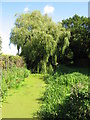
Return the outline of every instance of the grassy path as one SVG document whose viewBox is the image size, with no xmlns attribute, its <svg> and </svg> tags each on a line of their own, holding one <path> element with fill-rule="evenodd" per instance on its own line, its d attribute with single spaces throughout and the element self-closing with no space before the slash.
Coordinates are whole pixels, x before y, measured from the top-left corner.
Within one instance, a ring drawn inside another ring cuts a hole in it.
<svg viewBox="0 0 90 120">
<path fill-rule="evenodd" d="M 45 82 L 43 80 L 43 75 L 38 75 L 32 74 L 26 79 L 25 80 L 25 81 L 22 87 L 20 87 L 17 89 L 15 89 L 9 90 L 8 94 L 10 95 L 6 98 L 6 100 L 2 105 L 2 118 L 32 118 L 36 116 L 34 114 L 39 110 L 41 103 L 40 99 L 43 94 L 43 93 L 45 90 Z"/>
</svg>

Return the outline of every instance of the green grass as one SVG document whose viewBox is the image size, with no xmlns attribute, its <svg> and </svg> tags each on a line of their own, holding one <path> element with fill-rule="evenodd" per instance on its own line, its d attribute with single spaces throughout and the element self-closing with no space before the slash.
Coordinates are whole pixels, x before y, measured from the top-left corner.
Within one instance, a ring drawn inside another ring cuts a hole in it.
<svg viewBox="0 0 90 120">
<path fill-rule="evenodd" d="M 12 89 L 8 91 L 8 95 L 5 102 L 2 103 L 2 118 L 32 118 L 36 116 L 36 114 L 40 107 L 42 103 L 40 99 L 42 97 L 43 93 L 45 90 L 45 85 L 46 85 L 44 81 L 43 80 L 43 75 L 38 74 L 34 75 L 36 74 L 31 74 L 28 78 L 27 77 L 23 83 L 23 86 L 16 89 Z"/>
</svg>

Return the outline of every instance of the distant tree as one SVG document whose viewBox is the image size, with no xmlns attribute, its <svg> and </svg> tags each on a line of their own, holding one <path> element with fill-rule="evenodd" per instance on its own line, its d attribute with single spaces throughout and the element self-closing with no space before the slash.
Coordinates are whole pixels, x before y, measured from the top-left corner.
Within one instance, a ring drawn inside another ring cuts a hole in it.
<svg viewBox="0 0 90 120">
<path fill-rule="evenodd" d="M 0 54 L 1 52 L 1 44 L 2 46 L 1 36 L 0 38 Z"/>
<path fill-rule="evenodd" d="M 50 19 L 47 15 L 43 15 L 38 11 L 34 11 L 31 13 L 22 14 L 18 16 L 17 17 L 15 24 L 15 27 L 12 29 L 10 38 L 10 42 L 17 46 L 18 52 L 21 47 L 21 55 L 23 55 L 24 56 L 28 66 L 34 71 L 38 71 L 38 72 L 42 70 L 42 71 L 46 72 L 47 66 L 50 66 L 50 64 L 54 64 L 57 60 L 56 59 L 62 52 L 63 54 L 66 48 L 69 44 L 68 37 L 67 37 L 68 32 L 60 25 L 62 24 L 57 24 L 53 22 L 51 18 Z M 57 50 L 57 46 L 58 44 L 58 48 Z M 56 52 L 57 51 L 59 52 Z"/>
<path fill-rule="evenodd" d="M 77 15 L 74 15 L 71 19 L 71 17 L 67 19 L 62 21 L 62 23 L 63 27 L 64 27 L 69 30 L 70 30 L 71 34 L 70 40 L 70 44 L 69 47 L 66 52 L 67 52 L 67 57 L 69 53 L 70 56 L 70 52 L 73 59 L 75 63 L 76 61 L 77 63 L 77 59 L 84 59 L 82 58 L 86 59 L 90 58 L 90 36 L 89 38 L 90 34 L 88 28 L 89 27 L 88 22 L 89 22 L 87 17 L 85 17 L 81 16 L 81 17 Z"/>
</svg>

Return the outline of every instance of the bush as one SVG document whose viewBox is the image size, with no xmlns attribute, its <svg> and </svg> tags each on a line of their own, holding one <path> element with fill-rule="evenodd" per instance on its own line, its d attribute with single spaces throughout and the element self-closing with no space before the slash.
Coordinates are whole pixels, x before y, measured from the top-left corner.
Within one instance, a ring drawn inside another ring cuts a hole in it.
<svg viewBox="0 0 90 120">
<path fill-rule="evenodd" d="M 72 120 L 89 120 L 90 115 L 89 111 L 90 113 L 89 108 L 90 108 L 89 104 L 90 96 L 88 92 L 88 86 L 84 84 L 85 85 L 81 84 L 77 84 L 79 85 L 75 85 L 72 89 L 72 92 L 70 96 L 65 99 L 67 100 L 65 100 L 63 105 L 62 106 L 62 117 L 63 115 L 65 119 Z"/>
<path fill-rule="evenodd" d="M 88 120 L 89 114 L 89 103 L 88 86 L 88 76 L 78 72 L 74 72 L 70 73 L 69 70 L 67 74 L 62 74 L 62 73 L 59 69 L 59 73 L 58 71 L 52 76 L 53 75 L 48 75 L 45 79 L 48 84 L 47 89 L 46 87 L 46 92 L 44 93 L 43 100 L 43 105 L 42 105 L 40 110 L 39 115 L 41 119 L 54 120 L 68 120 L 66 119 L 73 120 L 82 120 L 83 117 L 83 120 Z"/>
</svg>

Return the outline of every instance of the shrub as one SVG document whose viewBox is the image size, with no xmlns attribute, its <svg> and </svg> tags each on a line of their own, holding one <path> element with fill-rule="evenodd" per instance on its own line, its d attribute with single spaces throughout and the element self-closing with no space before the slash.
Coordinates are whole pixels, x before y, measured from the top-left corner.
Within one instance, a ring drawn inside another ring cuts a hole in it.
<svg viewBox="0 0 90 120">
<path fill-rule="evenodd" d="M 48 75 L 45 79 L 46 83 L 48 83 L 48 85 L 44 94 L 43 99 L 43 105 L 41 107 L 39 114 L 40 118 L 44 120 L 44 119 L 51 120 L 68 120 L 66 119 L 73 120 L 88 120 L 89 114 L 89 102 L 88 85 L 88 76 L 78 72 L 69 72 L 69 70 L 67 74 L 62 74 L 62 73 L 59 69 L 59 73 L 58 71 L 52 76 L 53 75 Z"/>
<path fill-rule="evenodd" d="M 75 85 L 72 89 L 71 95 L 69 97 L 68 96 L 64 102 L 63 106 L 62 107 L 62 117 L 63 115 L 65 119 L 72 120 L 89 120 L 90 114 L 89 112 L 90 108 L 89 104 L 90 96 L 88 92 L 88 86 L 84 84 L 85 85 L 81 84 L 77 84 L 79 85 Z"/>
</svg>

